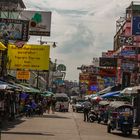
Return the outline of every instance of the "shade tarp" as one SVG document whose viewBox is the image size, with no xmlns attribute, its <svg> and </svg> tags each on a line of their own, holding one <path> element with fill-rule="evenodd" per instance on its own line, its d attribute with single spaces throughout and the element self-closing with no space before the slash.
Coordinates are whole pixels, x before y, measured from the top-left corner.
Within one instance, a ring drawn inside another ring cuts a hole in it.
<svg viewBox="0 0 140 140">
<path fill-rule="evenodd" d="M 120 93 L 127 96 L 131 95 L 138 94 L 138 90 L 140 90 L 140 86 L 136 86 L 132 87 L 128 87 L 122 90 Z"/>
<path fill-rule="evenodd" d="M 119 96 L 120 92 L 121 91 L 117 91 L 113 92 L 109 92 L 105 94 L 100 96 L 102 98 L 108 98 L 112 97 Z"/>
</svg>

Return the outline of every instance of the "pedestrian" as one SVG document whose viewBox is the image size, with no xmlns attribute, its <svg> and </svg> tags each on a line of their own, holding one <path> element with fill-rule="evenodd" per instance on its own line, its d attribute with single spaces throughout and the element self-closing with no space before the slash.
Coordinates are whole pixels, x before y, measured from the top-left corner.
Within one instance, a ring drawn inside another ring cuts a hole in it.
<svg viewBox="0 0 140 140">
<path fill-rule="evenodd" d="M 89 119 L 88 115 L 91 108 L 91 103 L 89 101 L 85 101 L 83 104 L 84 109 L 83 107 L 84 119 L 84 121 L 89 121 Z"/>
<path fill-rule="evenodd" d="M 52 97 L 51 104 L 52 114 L 56 113 L 55 112 L 55 110 L 56 102 L 57 102 L 55 97 Z"/>
<path fill-rule="evenodd" d="M 47 101 L 47 105 L 48 115 L 50 113 L 51 103 L 51 97 L 48 97 Z"/>
</svg>

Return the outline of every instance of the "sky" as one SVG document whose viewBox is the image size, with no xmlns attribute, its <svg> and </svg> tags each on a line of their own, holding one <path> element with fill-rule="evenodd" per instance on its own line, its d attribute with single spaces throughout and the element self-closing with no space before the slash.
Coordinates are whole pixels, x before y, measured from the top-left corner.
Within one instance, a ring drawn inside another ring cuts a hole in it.
<svg viewBox="0 0 140 140">
<path fill-rule="evenodd" d="M 95 57 L 101 57 L 102 52 L 113 49 L 113 38 L 116 32 L 116 22 L 120 17 L 124 17 L 126 8 L 131 4 L 131 0 L 23 0 L 27 10 L 50 11 L 52 12 L 51 31 L 51 37 L 43 37 L 43 41 L 57 41 L 57 48 L 52 48 L 51 46 L 51 51 L 50 56 L 53 62 L 57 58 L 57 64 L 65 64 L 67 69 L 66 74 L 66 80 L 78 81 L 80 71 L 76 69 L 82 65 L 88 65 L 92 64 L 92 59 Z M 31 36 L 29 42 L 33 43 L 37 43 L 40 38 L 41 37 Z"/>
</svg>

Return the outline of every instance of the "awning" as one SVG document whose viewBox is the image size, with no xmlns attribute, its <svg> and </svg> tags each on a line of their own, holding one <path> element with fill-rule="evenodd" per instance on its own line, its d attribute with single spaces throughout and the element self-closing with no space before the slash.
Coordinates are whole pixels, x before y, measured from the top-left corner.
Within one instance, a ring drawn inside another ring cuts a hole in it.
<svg viewBox="0 0 140 140">
<path fill-rule="evenodd" d="M 100 96 L 102 98 L 108 98 L 118 96 L 120 93 L 120 91 L 115 91 L 113 92 L 109 92 L 105 94 Z"/>
<path fill-rule="evenodd" d="M 112 87 L 113 86 L 110 86 L 98 92 L 97 94 L 101 95 L 107 93 L 111 91 Z"/>
<path fill-rule="evenodd" d="M 41 93 L 41 91 L 37 89 L 32 87 L 28 87 L 20 84 L 15 84 L 20 87 L 21 87 L 23 92 L 30 93 Z"/>
<path fill-rule="evenodd" d="M 138 94 L 138 90 L 140 90 L 140 86 L 135 86 L 133 87 L 128 87 L 121 91 L 120 93 L 127 96 Z"/>
</svg>

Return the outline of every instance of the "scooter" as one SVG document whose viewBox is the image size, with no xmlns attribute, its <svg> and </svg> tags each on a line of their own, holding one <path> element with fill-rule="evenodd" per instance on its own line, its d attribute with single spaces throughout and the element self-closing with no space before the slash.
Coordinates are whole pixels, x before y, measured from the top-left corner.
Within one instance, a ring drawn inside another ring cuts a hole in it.
<svg viewBox="0 0 140 140">
<path fill-rule="evenodd" d="M 98 114 L 96 114 L 94 110 L 90 110 L 88 116 L 90 122 L 93 122 L 98 120 Z"/>
</svg>

